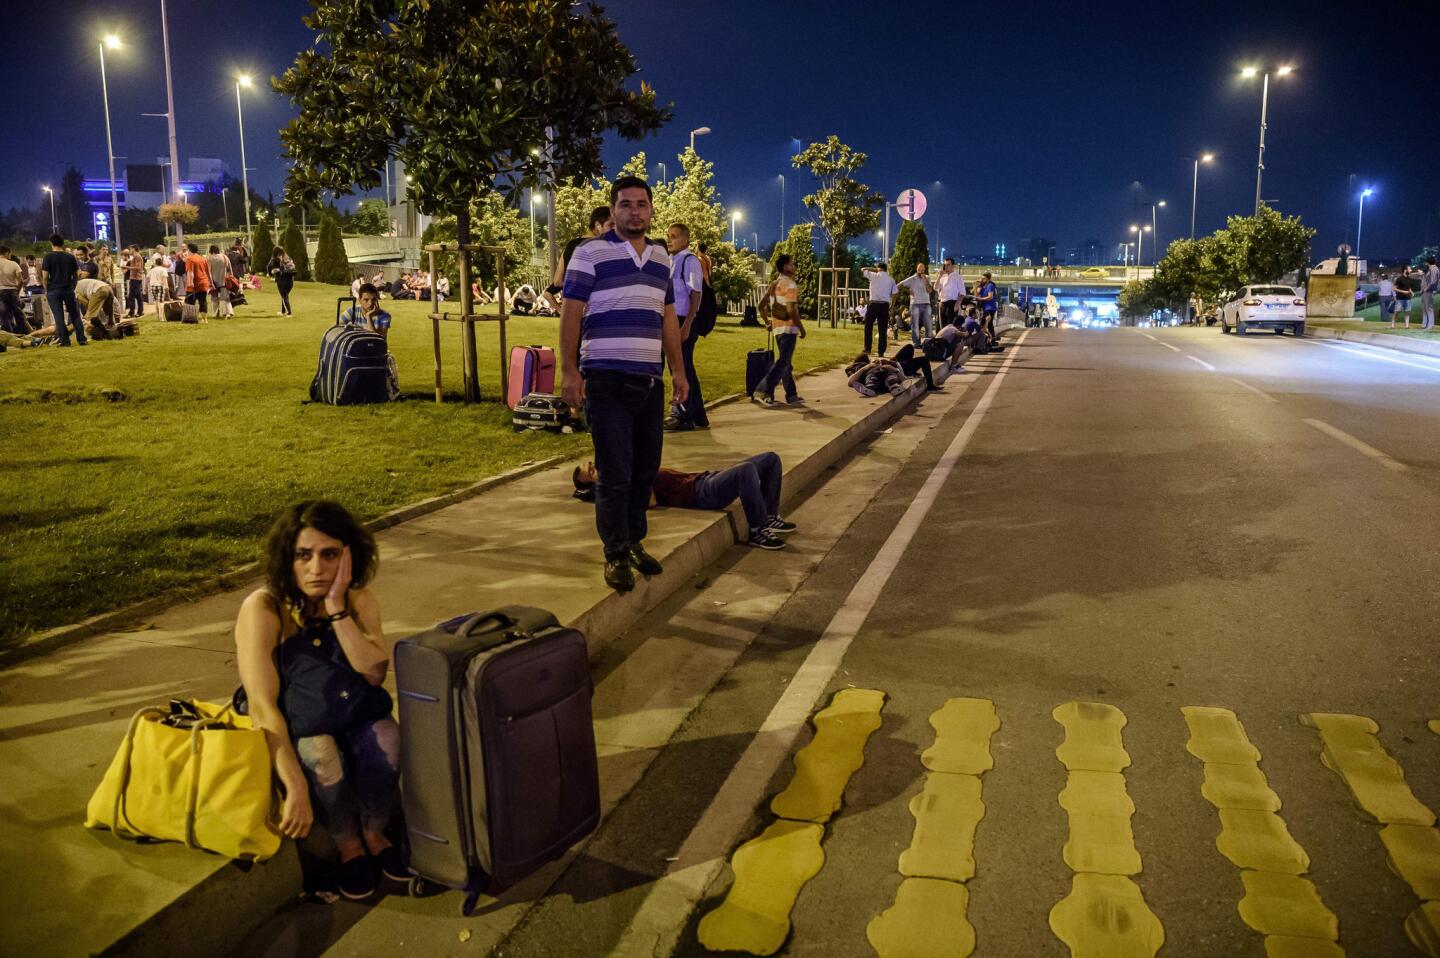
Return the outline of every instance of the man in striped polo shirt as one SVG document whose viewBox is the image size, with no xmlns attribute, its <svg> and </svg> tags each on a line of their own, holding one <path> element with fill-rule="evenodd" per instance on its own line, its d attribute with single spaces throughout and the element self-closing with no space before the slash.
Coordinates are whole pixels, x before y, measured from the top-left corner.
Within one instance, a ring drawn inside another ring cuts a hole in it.
<svg viewBox="0 0 1440 958">
<path fill-rule="evenodd" d="M 639 177 L 623 176 L 611 186 L 612 229 L 599 238 L 581 243 L 575 250 L 565 276 L 561 334 L 561 396 L 573 408 L 584 404 L 593 444 L 598 475 L 595 489 L 596 523 L 604 550 L 606 584 L 621 593 L 634 588 L 636 571 L 648 576 L 663 572 L 661 564 L 642 547 L 647 530 L 646 514 L 661 459 L 664 420 L 663 373 L 667 360 L 673 376 L 674 401 L 683 405 L 688 396 L 670 277 L 670 259 L 663 242 L 647 239 L 653 215 L 650 187 Z"/>
</svg>

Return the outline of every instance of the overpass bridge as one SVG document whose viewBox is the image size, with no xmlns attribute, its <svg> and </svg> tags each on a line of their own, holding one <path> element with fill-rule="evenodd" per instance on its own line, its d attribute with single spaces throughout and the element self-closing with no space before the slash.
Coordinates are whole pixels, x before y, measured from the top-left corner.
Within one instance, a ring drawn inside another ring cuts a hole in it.
<svg viewBox="0 0 1440 958">
<path fill-rule="evenodd" d="M 1026 267 L 1004 266 L 994 267 L 963 265 L 958 268 L 968 286 L 980 280 L 984 272 L 989 272 L 998 287 L 1041 289 L 1050 288 L 1067 291 L 1090 290 L 1116 292 L 1129 282 L 1152 278 L 1154 267 L 1115 266 L 1078 268 L 1070 267 Z"/>
</svg>

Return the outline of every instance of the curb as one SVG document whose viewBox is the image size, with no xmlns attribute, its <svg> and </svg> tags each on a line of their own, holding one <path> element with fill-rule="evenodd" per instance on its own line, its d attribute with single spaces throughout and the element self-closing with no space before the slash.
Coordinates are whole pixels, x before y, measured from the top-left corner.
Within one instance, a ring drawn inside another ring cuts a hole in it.
<svg viewBox="0 0 1440 958">
<path fill-rule="evenodd" d="M 184 602 L 190 602 L 237 586 L 261 574 L 260 562 L 251 562 L 225 571 L 191 585 L 69 625 L 57 627 L 31 636 L 18 645 L 0 652 L 0 668 L 60 649 L 69 644 L 110 631 Z M 553 456 L 480 480 L 456 490 L 397 508 L 365 523 L 365 527 L 373 533 L 428 514 L 563 462 L 572 457 Z"/>
<path fill-rule="evenodd" d="M 1320 339 L 1334 339 L 1363 344 L 1394 351 L 1440 358 L 1440 341 L 1435 342 L 1381 333 L 1353 330 L 1337 330 L 1327 327 L 1310 325 L 1306 333 Z"/>
</svg>

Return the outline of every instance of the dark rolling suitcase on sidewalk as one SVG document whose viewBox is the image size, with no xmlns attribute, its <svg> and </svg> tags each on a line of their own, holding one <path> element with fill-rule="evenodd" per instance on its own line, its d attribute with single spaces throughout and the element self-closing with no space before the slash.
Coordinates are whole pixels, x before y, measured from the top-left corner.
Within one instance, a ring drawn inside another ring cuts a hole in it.
<svg viewBox="0 0 1440 958">
<path fill-rule="evenodd" d="M 402 795 L 412 871 L 419 879 L 467 891 L 463 912 L 468 915 L 482 889 L 513 883 L 564 852 L 595 829 L 600 815 L 598 772 L 591 711 L 591 688 L 585 639 L 578 631 L 560 627 L 550 612 L 522 606 L 508 606 L 492 612 L 463 615 L 397 643 L 394 654 L 401 734 Z"/>
<path fill-rule="evenodd" d="M 775 362 L 775 353 L 773 347 L 773 332 L 767 339 L 767 348 L 753 350 L 747 353 L 746 362 L 746 397 L 752 396 L 761 382 L 769 373 Z"/>
</svg>

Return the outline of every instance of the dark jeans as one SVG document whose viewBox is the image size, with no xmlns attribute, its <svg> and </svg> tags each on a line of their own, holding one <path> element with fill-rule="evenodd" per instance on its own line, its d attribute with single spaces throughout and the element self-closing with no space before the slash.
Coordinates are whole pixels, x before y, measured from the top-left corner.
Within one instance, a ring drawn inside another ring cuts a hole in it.
<svg viewBox="0 0 1440 958">
<path fill-rule="evenodd" d="M 772 517 L 777 515 L 782 485 L 782 462 L 775 452 L 765 452 L 749 458 L 731 467 L 704 475 L 695 484 L 694 491 L 697 508 L 708 510 L 722 510 L 739 498 L 745 511 L 747 522 L 752 532 L 762 526 Z"/>
<path fill-rule="evenodd" d="M 138 317 L 144 313 L 144 300 L 143 279 L 129 279 L 126 283 L 126 297 L 125 301 L 126 315 L 130 317 Z"/>
<path fill-rule="evenodd" d="M 941 302 L 940 307 L 940 327 L 956 325 L 957 321 L 957 306 L 955 300 Z"/>
<path fill-rule="evenodd" d="M 921 352 L 918 356 L 916 348 L 913 344 L 905 344 L 896 354 L 894 358 L 906 376 L 914 376 L 917 372 L 921 374 L 929 389 L 936 389 L 929 363 Z"/>
<path fill-rule="evenodd" d="M 889 303 L 881 302 L 870 302 L 866 309 L 864 324 L 864 352 L 870 354 L 872 343 L 872 330 L 878 326 L 878 338 L 879 350 L 882 355 L 886 349 L 886 341 L 889 323 Z"/>
<path fill-rule="evenodd" d="M 281 313 L 287 315 L 293 314 L 288 298 L 294 286 L 294 274 L 281 274 L 276 275 L 276 282 L 281 304 Z"/>
<path fill-rule="evenodd" d="M 798 394 L 793 377 L 793 356 L 798 338 L 798 334 L 775 335 L 777 350 L 777 358 L 770 371 L 757 387 L 757 393 L 773 398 L 776 386 L 783 383 L 787 400 L 796 398 Z"/>
<path fill-rule="evenodd" d="M 207 292 L 202 290 L 187 293 L 184 301 L 188 304 L 197 304 L 199 313 L 203 314 L 207 313 Z"/>
<path fill-rule="evenodd" d="M 997 311 L 992 310 L 982 312 L 983 320 L 982 324 L 989 336 L 992 342 L 998 342 L 998 336 L 995 329 L 995 322 Z"/>
<path fill-rule="evenodd" d="M 389 824 L 399 797 L 399 727 L 393 718 L 388 717 L 356 727 L 339 736 L 321 735 L 300 738 L 295 741 L 295 749 L 311 787 L 320 820 L 337 843 L 361 839 L 363 831 L 380 832 Z"/>
<path fill-rule="evenodd" d="M 631 374 L 600 370 L 585 373 L 585 409 L 593 444 L 598 475 L 595 490 L 596 524 L 607 561 L 625 557 L 631 544 L 640 544 L 647 534 L 646 513 L 661 460 L 665 406 L 662 381 Z"/>
<path fill-rule="evenodd" d="M 69 330 L 66 324 L 67 316 L 74 329 L 77 342 L 82 344 L 87 342 L 81 312 L 73 289 L 58 290 L 49 288 L 46 295 L 50 312 L 55 322 L 56 335 L 61 345 L 68 345 L 70 340 Z"/>
<path fill-rule="evenodd" d="M 30 327 L 16 290 L 6 288 L 0 290 L 0 309 L 3 309 L 4 316 L 0 318 L 0 328 L 17 335 L 24 335 L 29 333 Z"/>
<path fill-rule="evenodd" d="M 684 408 L 684 414 L 687 420 L 694 425 L 702 427 L 709 425 L 700 384 L 694 361 L 694 349 L 700 338 L 692 326 L 691 336 L 682 345 L 682 355 L 686 378 L 689 385 L 689 393 Z"/>
</svg>

